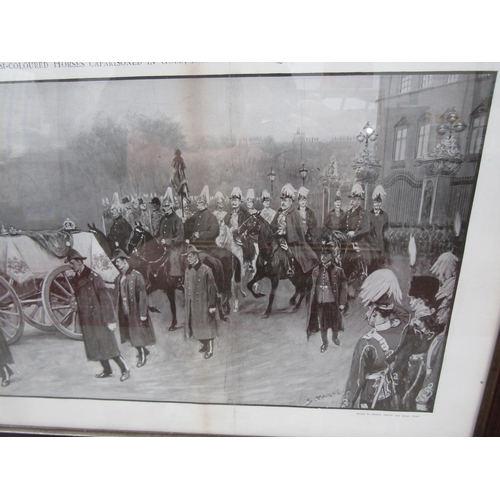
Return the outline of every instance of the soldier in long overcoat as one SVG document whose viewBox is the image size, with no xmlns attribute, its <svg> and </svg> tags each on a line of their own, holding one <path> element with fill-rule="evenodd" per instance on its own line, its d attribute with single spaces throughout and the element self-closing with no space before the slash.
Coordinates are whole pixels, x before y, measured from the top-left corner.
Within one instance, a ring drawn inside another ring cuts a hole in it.
<svg viewBox="0 0 500 500">
<path fill-rule="evenodd" d="M 137 367 L 141 367 L 146 364 L 147 355 L 151 352 L 146 348 L 155 344 L 156 340 L 153 328 L 148 313 L 148 303 L 145 280 L 140 272 L 131 268 L 128 262 L 128 257 L 122 250 L 117 250 L 113 256 L 113 262 L 119 270 L 120 274 L 115 281 L 115 303 L 118 319 L 118 327 L 120 334 L 121 343 L 129 342 L 138 352 L 138 360 Z"/>
<path fill-rule="evenodd" d="M 336 345 L 340 346 L 340 342 L 338 338 L 338 332 L 344 329 L 343 325 L 342 314 L 347 302 L 347 282 L 342 268 L 336 265 L 332 257 L 332 248 L 323 247 L 320 252 L 320 259 L 321 263 L 312 270 L 312 280 L 311 299 L 309 303 L 307 323 L 307 339 L 313 333 L 320 331 L 322 339 L 321 352 L 325 352 L 328 346 L 328 330 L 331 329 L 332 333 L 332 340 Z"/>
<path fill-rule="evenodd" d="M 290 268 L 287 274 L 294 275 L 294 264 L 299 266 L 300 270 L 305 274 L 311 271 L 318 263 L 318 257 L 306 241 L 300 216 L 293 205 L 295 190 L 291 185 L 287 184 L 282 189 L 280 197 L 281 201 L 280 207 L 277 212 L 271 224 L 271 228 L 276 236 L 280 245 L 284 250 L 289 252 L 289 258 Z"/>
<path fill-rule="evenodd" d="M 209 197 L 208 194 L 208 187 L 205 186 L 200 196 L 196 201 L 197 209 L 196 213 L 192 216 L 185 226 L 186 237 L 190 243 L 196 243 L 197 247 L 202 248 L 208 252 L 217 247 L 215 241 L 219 234 L 219 224 L 214 214 L 208 210 Z"/>
<path fill-rule="evenodd" d="M 10 383 L 10 376 L 13 375 L 13 371 L 9 365 L 14 365 L 14 360 L 13 358 L 2 328 L 0 325 L 0 375 L 2 379 L 1 386 L 4 387 L 8 386 Z"/>
<path fill-rule="evenodd" d="M 101 277 L 82 263 L 87 258 L 81 256 L 76 250 L 72 249 L 67 253 L 66 261 L 76 273 L 70 280 L 74 291 L 78 307 L 78 313 L 86 355 L 89 361 L 99 361 L 103 367 L 103 372 L 95 376 L 99 378 L 111 377 L 113 373 L 109 360 L 114 360 L 118 365 L 122 373 L 120 380 L 123 381 L 129 378 L 130 373 L 119 350 L 114 331 L 116 327 L 116 318 L 111 295 Z"/>
<path fill-rule="evenodd" d="M 202 346 L 199 352 L 204 352 L 204 357 L 207 359 L 213 356 L 213 340 L 217 335 L 216 309 L 217 305 L 217 287 L 211 269 L 200 261 L 199 255 L 200 251 L 196 249 L 193 245 L 188 245 L 186 252 L 188 264 L 185 274 L 185 335 L 187 339 L 193 337 L 201 342 Z"/>
</svg>

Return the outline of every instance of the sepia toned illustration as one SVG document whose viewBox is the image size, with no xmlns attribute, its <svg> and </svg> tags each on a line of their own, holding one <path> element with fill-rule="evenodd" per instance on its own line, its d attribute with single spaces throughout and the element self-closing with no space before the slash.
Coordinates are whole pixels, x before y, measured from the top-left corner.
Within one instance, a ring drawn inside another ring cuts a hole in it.
<svg viewBox="0 0 500 500">
<path fill-rule="evenodd" d="M 58 398 L 338 409 L 369 409 L 390 412 L 432 412 L 439 397 L 440 371 L 447 358 L 446 344 L 461 267 L 496 78 L 496 72 L 442 72 L 211 76 L 2 82 L 0 90 L 0 396 Z"/>
</svg>

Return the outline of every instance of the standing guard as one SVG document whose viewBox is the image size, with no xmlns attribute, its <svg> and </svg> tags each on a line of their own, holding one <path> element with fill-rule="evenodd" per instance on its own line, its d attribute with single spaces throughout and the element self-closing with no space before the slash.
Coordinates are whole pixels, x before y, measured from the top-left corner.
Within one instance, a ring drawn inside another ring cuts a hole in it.
<svg viewBox="0 0 500 500">
<path fill-rule="evenodd" d="M 396 276 L 390 269 L 381 269 L 374 272 L 368 276 L 364 282 L 360 292 L 360 297 L 363 304 L 367 309 L 366 318 L 371 330 L 358 340 L 353 353 L 351 367 L 347 382 L 341 408 L 365 408 L 389 410 L 398 408 L 396 387 L 392 375 L 390 358 L 399 343 L 408 316 L 405 310 L 401 307 L 402 293 Z"/>
</svg>

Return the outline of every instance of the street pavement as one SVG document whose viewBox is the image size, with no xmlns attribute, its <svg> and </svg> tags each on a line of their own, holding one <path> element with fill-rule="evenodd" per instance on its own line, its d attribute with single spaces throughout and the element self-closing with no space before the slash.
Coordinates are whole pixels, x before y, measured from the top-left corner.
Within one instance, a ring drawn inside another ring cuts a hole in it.
<svg viewBox="0 0 500 500">
<path fill-rule="evenodd" d="M 272 314 L 268 319 L 260 319 L 267 305 L 267 296 L 259 299 L 253 298 L 250 293 L 241 301 L 239 311 L 231 313 L 231 323 L 219 322 L 219 336 L 215 344 L 214 356 L 207 360 L 198 352 L 201 345 L 198 341 L 184 338 L 183 292 L 177 291 L 179 327 L 173 332 L 167 331 L 171 319 L 166 297 L 162 292 L 156 292 L 149 298 L 162 312 L 152 314 L 157 341 L 144 367 L 137 368 L 136 350 L 128 344 L 120 345 L 131 371 L 131 378 L 121 383 L 118 367 L 114 365 L 115 372 L 112 378 L 98 379 L 94 376 L 102 370 L 99 362 L 87 362 L 83 343 L 67 338 L 58 332 L 45 333 L 27 325 L 21 339 L 11 347 L 17 370 L 9 386 L 0 390 L 0 395 L 175 402 L 210 403 L 216 404 L 338 408 L 341 403 L 355 344 L 369 328 L 365 319 L 365 311 L 358 298 L 352 302 L 344 319 L 346 329 L 339 334 L 340 348 L 331 342 L 325 354 L 320 352 L 321 338 L 319 332 L 306 341 L 306 322 L 307 314 L 305 300 L 298 312 L 292 313 L 288 302 L 294 291 L 290 281 L 280 282 Z M 404 293 L 410 270 L 404 267 L 399 279 Z M 269 292 L 269 281 L 263 280 L 259 286 L 261 291 Z"/>
</svg>

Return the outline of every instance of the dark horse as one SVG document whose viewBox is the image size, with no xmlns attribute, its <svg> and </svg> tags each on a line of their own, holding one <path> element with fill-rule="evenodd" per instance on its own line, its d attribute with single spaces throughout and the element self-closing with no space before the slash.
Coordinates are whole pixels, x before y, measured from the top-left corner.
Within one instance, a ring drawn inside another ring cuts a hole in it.
<svg viewBox="0 0 500 500">
<path fill-rule="evenodd" d="M 346 234 L 336 230 L 326 232 L 323 236 L 322 245 L 330 245 L 336 254 L 347 280 L 349 298 L 355 298 L 358 294 L 365 278 L 378 267 L 377 265 L 378 261 L 376 257 L 376 253 L 372 246 L 368 243 L 363 241 L 357 242 L 352 242 Z"/>
<path fill-rule="evenodd" d="M 275 296 L 280 280 L 289 279 L 295 287 L 296 291 L 289 304 L 295 305 L 291 312 L 295 312 L 299 309 L 304 297 L 309 297 L 312 284 L 311 272 L 304 273 L 296 262 L 291 277 L 289 273 L 290 269 L 290 254 L 282 248 L 269 223 L 260 217 L 249 217 L 242 225 L 239 232 L 245 232 L 249 236 L 257 237 L 259 252 L 256 262 L 256 272 L 252 279 L 247 283 L 247 287 L 255 298 L 259 298 L 266 295 L 255 290 L 254 286 L 264 278 L 268 278 L 271 282 L 271 291 L 269 297 L 268 305 L 264 314 L 261 316 L 264 320 L 270 316 Z M 299 301 L 295 302 L 296 295 L 299 295 Z"/>
<path fill-rule="evenodd" d="M 168 331 L 173 331 L 177 325 L 177 315 L 175 297 L 175 291 L 181 284 L 179 277 L 173 278 L 169 276 L 168 269 L 169 251 L 150 233 L 139 223 L 134 228 L 127 245 L 127 251 L 130 256 L 130 266 L 140 272 L 146 280 L 146 290 L 148 295 L 158 290 L 163 291 L 166 295 L 171 309 L 172 321 Z"/>
</svg>

